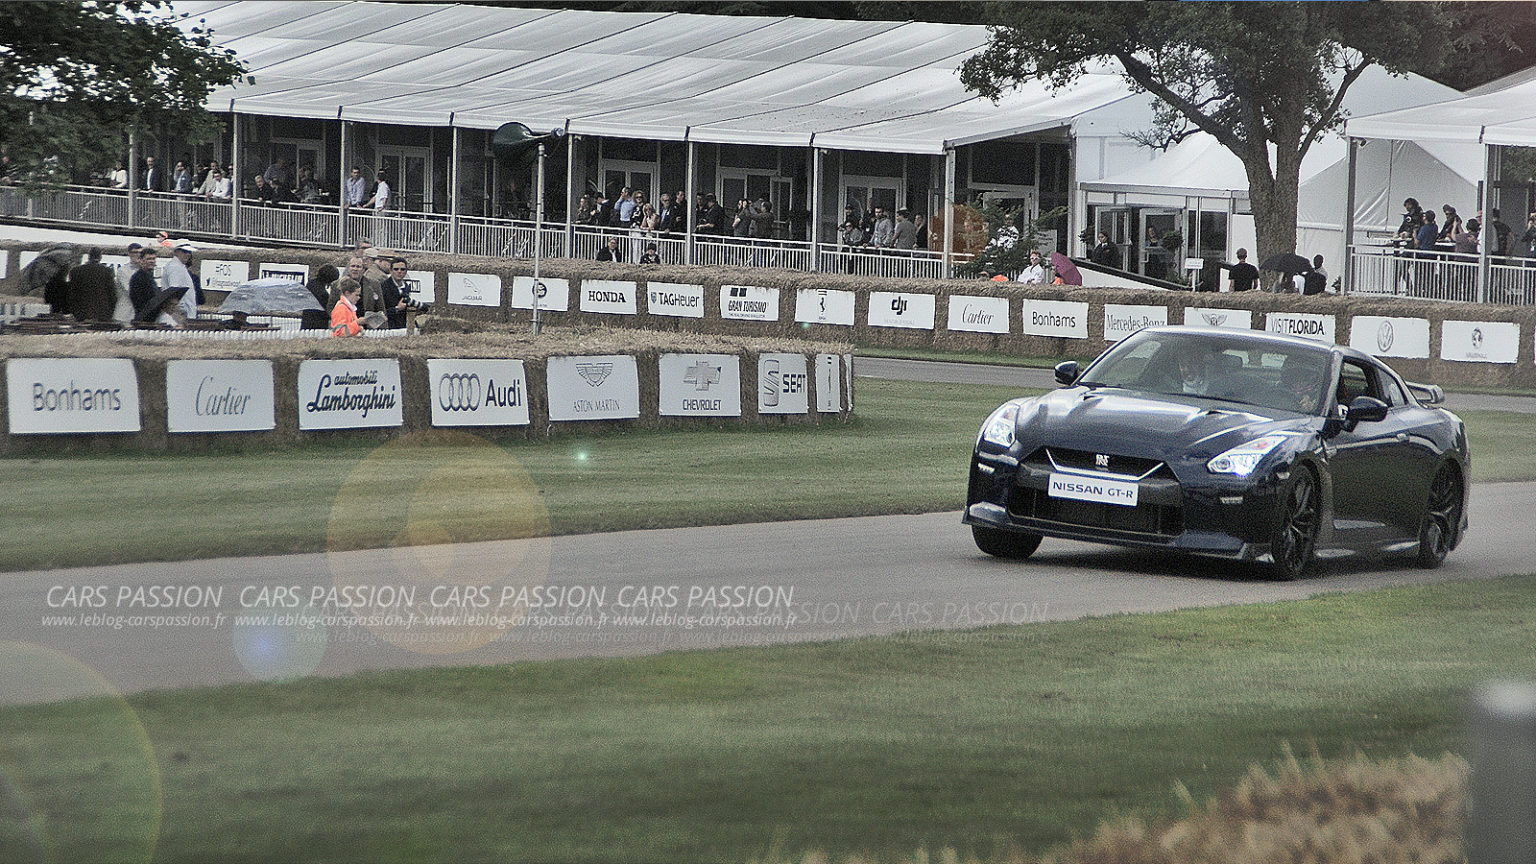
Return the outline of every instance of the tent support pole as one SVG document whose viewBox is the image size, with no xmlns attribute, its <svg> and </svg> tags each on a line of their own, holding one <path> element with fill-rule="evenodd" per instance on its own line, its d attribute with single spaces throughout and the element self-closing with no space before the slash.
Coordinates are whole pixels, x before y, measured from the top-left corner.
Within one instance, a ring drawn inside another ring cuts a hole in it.
<svg viewBox="0 0 1536 864">
<path fill-rule="evenodd" d="M 1354 270 L 1355 228 L 1355 218 L 1357 187 L 1357 168 L 1358 150 L 1366 144 L 1362 139 L 1351 138 L 1347 140 L 1347 179 L 1345 209 L 1343 220 L 1345 243 L 1345 255 L 1341 275 L 1341 295 L 1348 293 L 1352 287 Z"/>
<path fill-rule="evenodd" d="M 687 228 L 683 263 L 690 266 L 693 262 L 693 255 L 695 235 L 696 219 L 693 204 L 696 194 L 696 142 L 690 139 L 687 143 L 686 176 L 687 201 L 684 210 Z"/>
<path fill-rule="evenodd" d="M 338 241 L 344 248 L 348 243 L 347 221 L 348 217 L 347 185 L 352 165 L 349 148 L 350 142 L 351 125 L 350 121 L 339 119 L 340 127 L 339 145 L 340 151 L 338 174 L 339 193 L 338 198 Z"/>
<path fill-rule="evenodd" d="M 451 130 L 451 151 L 449 171 L 449 187 L 450 227 L 448 251 L 451 255 L 459 253 L 460 203 L 460 181 L 461 127 L 453 126 Z M 452 119 L 450 114 L 450 124 Z"/>
<path fill-rule="evenodd" d="M 954 263 L 953 258 L 954 250 L 955 220 L 957 209 L 955 205 L 956 183 L 956 150 L 952 147 L 946 147 L 944 153 L 944 205 L 943 274 L 946 279 L 954 279 Z"/>
<path fill-rule="evenodd" d="M 823 150 L 812 145 L 812 175 L 810 197 L 811 224 L 810 229 L 810 267 L 813 272 L 820 272 L 819 257 L 821 238 L 821 215 L 823 172 Z"/>
<path fill-rule="evenodd" d="M 137 226 L 136 213 L 136 205 L 138 182 L 138 139 L 136 126 L 129 129 L 128 184 L 128 224 L 130 228 Z"/>
<path fill-rule="evenodd" d="M 1488 302 L 1490 274 L 1489 241 L 1492 237 L 1487 218 L 1491 214 L 1494 176 L 1494 161 L 1492 157 L 1492 145 L 1483 142 L 1483 180 L 1480 190 L 1478 212 L 1480 216 L 1478 275 L 1478 293 L 1477 302 L 1483 304 Z"/>
<path fill-rule="evenodd" d="M 241 210 L 240 203 L 242 190 L 244 137 L 242 133 L 243 125 L 240 115 L 232 113 L 233 137 L 231 167 L 230 173 L 232 182 L 231 203 L 231 236 L 236 237 L 241 236 Z"/>
<path fill-rule="evenodd" d="M 574 154 L 577 141 L 577 136 L 567 135 L 566 142 L 566 197 L 564 235 L 565 252 L 564 257 L 575 258 L 574 223 L 574 213 L 579 202 L 577 196 L 574 173 L 575 159 Z"/>
</svg>

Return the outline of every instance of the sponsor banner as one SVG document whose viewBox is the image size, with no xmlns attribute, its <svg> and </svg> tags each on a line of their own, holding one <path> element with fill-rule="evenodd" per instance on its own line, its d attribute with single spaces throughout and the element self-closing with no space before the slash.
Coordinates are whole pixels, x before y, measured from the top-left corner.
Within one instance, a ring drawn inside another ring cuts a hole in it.
<svg viewBox="0 0 1536 864">
<path fill-rule="evenodd" d="M 136 432 L 141 430 L 139 396 L 135 369 L 132 360 L 121 358 L 13 358 L 6 362 L 9 425 L 11 434 L 85 433 L 98 432 Z"/>
<path fill-rule="evenodd" d="M 739 417 L 742 413 L 739 356 L 723 354 L 663 354 L 659 360 L 659 414 L 665 416 Z"/>
<path fill-rule="evenodd" d="M 170 433 L 250 431 L 269 431 L 275 428 L 275 393 L 272 361 L 267 360 L 171 360 L 166 365 L 167 428 Z"/>
<path fill-rule="evenodd" d="M 932 330 L 937 317 L 934 310 L 938 298 L 931 294 L 918 294 L 894 291 L 870 291 L 869 296 L 869 327 L 899 327 L 910 330 Z"/>
<path fill-rule="evenodd" d="M 436 302 L 436 295 L 435 272 L 430 270 L 408 270 L 405 281 L 413 299 L 419 302 L 430 304 Z"/>
<path fill-rule="evenodd" d="M 736 320 L 777 321 L 779 317 L 779 289 L 738 285 L 721 285 L 720 290 L 720 305 L 722 318 Z"/>
<path fill-rule="evenodd" d="M 1252 329 L 1252 312 L 1248 310 L 1216 308 L 1185 307 L 1183 325 L 1236 329 Z"/>
<path fill-rule="evenodd" d="M 24 269 L 33 261 L 41 255 L 41 250 L 23 250 L 19 252 L 19 270 Z"/>
<path fill-rule="evenodd" d="M 542 289 L 538 294 L 538 304 L 541 311 L 568 312 L 570 307 L 570 284 L 568 279 L 560 278 L 541 277 Z M 530 276 L 514 276 L 511 297 L 511 307 L 517 309 L 532 309 L 534 297 L 534 279 Z"/>
<path fill-rule="evenodd" d="M 704 286 L 700 284 L 672 283 L 667 282 L 648 282 L 647 287 L 647 310 L 649 314 L 677 317 L 704 318 Z"/>
<path fill-rule="evenodd" d="M 448 304 L 488 307 L 501 307 L 502 278 L 496 274 L 449 272 L 447 279 L 447 300 Z"/>
<path fill-rule="evenodd" d="M 8 275 L 9 255 L 7 250 L 0 250 L 0 279 L 5 279 Z"/>
<path fill-rule="evenodd" d="M 855 322 L 855 293 L 851 291 L 808 288 L 801 288 L 797 291 L 795 317 L 796 323 L 808 323 L 852 326 Z"/>
<path fill-rule="evenodd" d="M 586 279 L 580 283 L 580 311 L 591 313 L 637 315 L 637 284 L 631 281 L 594 280 Z"/>
<path fill-rule="evenodd" d="M 1397 317 L 1369 316 L 1356 316 L 1351 319 L 1350 347 L 1380 357 L 1429 358 L 1430 328 L 1428 319 Z"/>
<path fill-rule="evenodd" d="M 1266 316 L 1265 328 L 1268 332 L 1299 336 L 1331 344 L 1336 344 L 1336 317 L 1332 315 L 1270 312 Z"/>
<path fill-rule="evenodd" d="M 844 391 L 847 395 L 847 408 L 850 412 L 854 410 L 854 388 L 853 384 L 854 374 L 854 355 L 851 353 L 843 355 L 844 387 Z"/>
<path fill-rule="evenodd" d="M 258 279 L 275 278 L 283 278 L 303 284 L 307 282 L 309 277 L 309 269 L 307 265 L 301 265 L 278 263 L 261 263 L 258 268 Z"/>
<path fill-rule="evenodd" d="M 401 382 L 398 359 L 314 360 L 301 361 L 298 374 L 298 404 L 299 426 L 300 430 L 355 428 L 397 427 L 402 425 Z"/>
<path fill-rule="evenodd" d="M 1510 322 L 1444 320 L 1442 324 L 1441 358 L 1448 361 L 1511 364 L 1516 363 L 1518 347 L 1519 324 Z"/>
<path fill-rule="evenodd" d="M 595 355 L 582 356 L 550 357 L 547 362 L 547 381 L 550 421 L 567 421 L 619 419 L 635 419 L 641 416 L 637 362 L 632 355 Z"/>
<path fill-rule="evenodd" d="M 758 356 L 758 410 L 760 414 L 806 414 L 809 410 L 809 377 L 806 356 L 796 353 L 766 353 Z"/>
<path fill-rule="evenodd" d="M 129 260 L 127 256 L 109 255 L 103 255 L 101 260 L 103 264 L 117 270 L 124 267 L 129 267 Z M 154 270 L 156 280 L 163 282 L 165 264 L 171 259 L 165 258 L 157 258 Z M 128 270 L 130 278 L 136 268 L 132 268 Z"/>
<path fill-rule="evenodd" d="M 821 413 L 838 413 L 841 409 L 841 371 L 840 354 L 817 354 L 815 362 L 816 389 L 816 401 L 817 411 Z"/>
<path fill-rule="evenodd" d="M 429 391 L 431 398 L 431 422 L 433 426 L 507 426 L 528 425 L 530 421 L 528 389 L 523 361 L 502 359 L 429 359 L 427 363 Z"/>
<path fill-rule="evenodd" d="M 948 330 L 1005 334 L 1010 331 L 1008 298 L 953 295 L 948 300 Z"/>
<path fill-rule="evenodd" d="M 1022 304 L 1022 332 L 1027 335 L 1062 337 L 1087 339 L 1087 320 L 1089 304 L 1084 302 L 1066 301 L 1032 300 L 1025 299 Z"/>
<path fill-rule="evenodd" d="M 203 259 L 199 265 L 199 278 L 204 290 L 232 291 L 250 280 L 251 262 L 214 259 Z M 126 256 L 122 259 L 126 262 Z"/>
<path fill-rule="evenodd" d="M 1168 324 L 1168 308 L 1164 306 L 1139 305 L 1105 304 L 1104 311 L 1104 338 L 1106 342 L 1116 342 L 1145 327 L 1162 326 Z"/>
</svg>

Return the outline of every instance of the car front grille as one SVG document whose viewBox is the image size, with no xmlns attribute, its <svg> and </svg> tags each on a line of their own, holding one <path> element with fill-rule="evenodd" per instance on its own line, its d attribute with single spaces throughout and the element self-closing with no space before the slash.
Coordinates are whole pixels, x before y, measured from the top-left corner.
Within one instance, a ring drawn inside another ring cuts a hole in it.
<svg viewBox="0 0 1536 864">
<path fill-rule="evenodd" d="M 1015 519 L 1036 520 L 1171 539 L 1183 532 L 1183 510 L 1180 506 L 1150 503 L 1141 503 L 1134 507 L 1049 497 L 1046 490 L 1015 486 L 1009 500 L 1009 514 Z"/>
<path fill-rule="evenodd" d="M 1150 475 L 1173 477 L 1161 460 L 1055 447 L 1043 447 L 1027 460 L 1060 469 L 1119 475 L 1139 478 Z"/>
</svg>

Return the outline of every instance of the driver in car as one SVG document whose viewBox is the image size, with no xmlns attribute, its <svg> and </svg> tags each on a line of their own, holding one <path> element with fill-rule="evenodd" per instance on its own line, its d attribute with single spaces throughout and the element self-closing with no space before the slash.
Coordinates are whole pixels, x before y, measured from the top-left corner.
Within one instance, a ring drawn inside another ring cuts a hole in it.
<svg viewBox="0 0 1536 864">
<path fill-rule="evenodd" d="M 1296 406 L 1296 410 L 1306 413 L 1314 413 L 1319 405 L 1319 397 L 1321 390 L 1317 371 L 1293 363 L 1286 365 L 1282 372 L 1280 386 L 1285 395 Z"/>
<path fill-rule="evenodd" d="M 1180 392 L 1189 395 L 1210 396 L 1214 386 L 1210 369 L 1211 361 L 1209 355 L 1204 352 L 1195 350 L 1185 350 L 1178 355 L 1178 362 L 1180 381 Z"/>
</svg>

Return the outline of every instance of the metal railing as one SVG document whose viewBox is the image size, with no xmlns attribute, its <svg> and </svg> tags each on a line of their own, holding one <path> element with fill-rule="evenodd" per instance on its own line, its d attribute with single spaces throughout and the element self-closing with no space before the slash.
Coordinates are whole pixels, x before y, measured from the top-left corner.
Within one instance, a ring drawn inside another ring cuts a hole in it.
<svg viewBox="0 0 1536 864">
<path fill-rule="evenodd" d="M 443 214 L 393 211 L 380 215 L 354 208 L 344 213 L 333 205 L 282 204 L 274 206 L 247 199 L 240 200 L 238 238 L 235 234 L 232 203 L 178 194 L 137 192 L 131 199 L 125 190 L 70 186 L 62 190 L 28 197 L 19 187 L 0 187 L 0 217 L 205 237 L 290 242 L 308 246 L 349 247 L 363 240 L 380 247 L 407 252 L 446 253 L 525 260 L 532 258 L 536 241 L 542 257 L 594 260 L 610 238 L 616 240 L 624 262 L 635 262 L 653 242 L 664 265 L 688 262 L 687 236 L 578 225 L 569 231 L 564 223 L 461 216 L 456 224 Z M 883 278 L 944 278 L 943 255 L 926 250 L 877 250 L 820 243 L 813 256 L 809 241 L 698 236 L 694 240 L 691 262 L 698 265 L 844 273 Z M 970 259 L 957 253 L 952 260 L 958 265 Z"/>
<path fill-rule="evenodd" d="M 1479 302 L 1479 256 L 1437 251 L 1424 251 L 1383 247 L 1354 247 L 1351 251 L 1351 274 L 1346 291 L 1350 294 L 1377 296 L 1393 296 L 1425 300 Z"/>
</svg>

